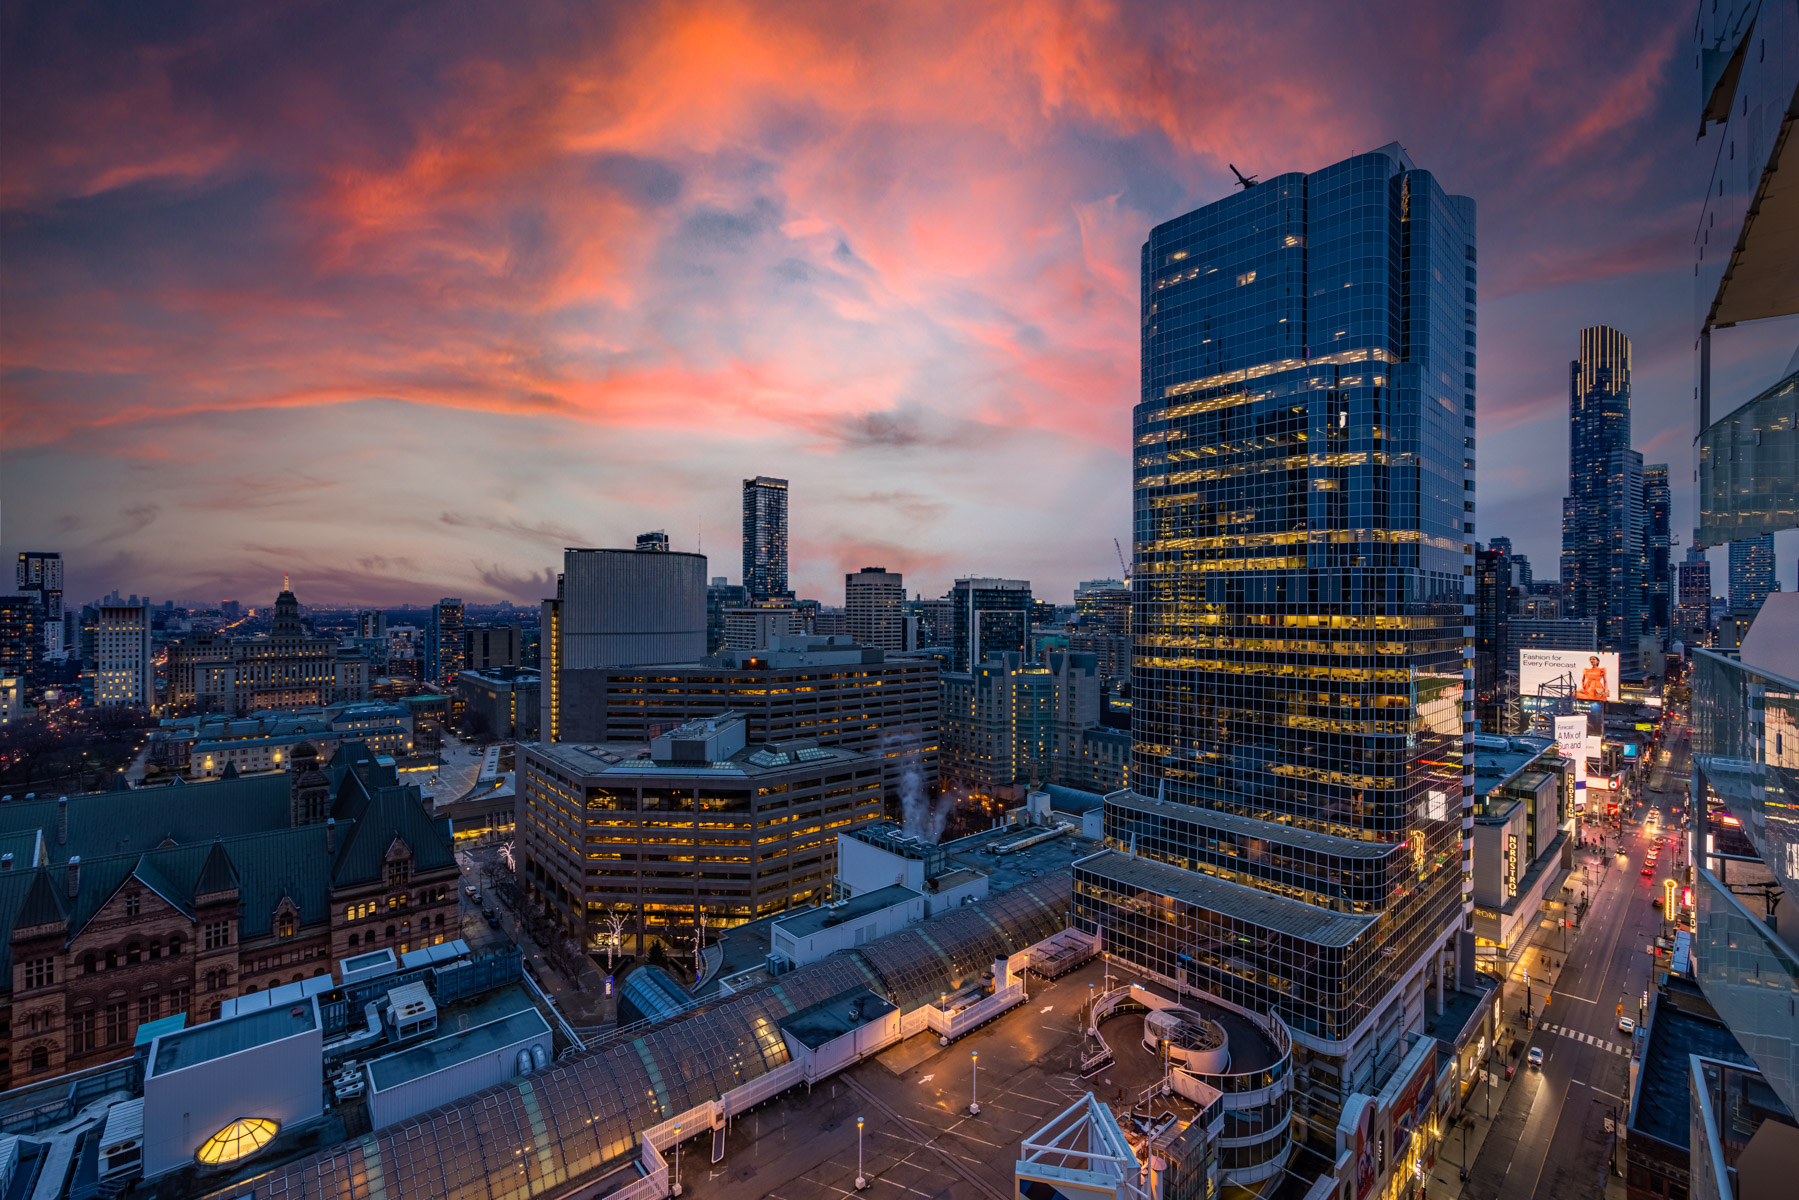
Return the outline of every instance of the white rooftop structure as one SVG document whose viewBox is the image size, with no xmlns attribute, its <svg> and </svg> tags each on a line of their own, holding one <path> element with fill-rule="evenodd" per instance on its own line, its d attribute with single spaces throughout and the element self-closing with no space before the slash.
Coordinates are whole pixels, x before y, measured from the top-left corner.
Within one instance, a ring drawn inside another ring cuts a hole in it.
<svg viewBox="0 0 1799 1200">
<path fill-rule="evenodd" d="M 1015 1167 L 1016 1195 L 1034 1195 L 1030 1181 L 1045 1183 L 1057 1193 L 1087 1197 L 1113 1197 L 1117 1200 L 1148 1200 L 1149 1193 L 1142 1184 L 1142 1164 L 1111 1111 L 1089 1093 L 1023 1141 Z"/>
</svg>

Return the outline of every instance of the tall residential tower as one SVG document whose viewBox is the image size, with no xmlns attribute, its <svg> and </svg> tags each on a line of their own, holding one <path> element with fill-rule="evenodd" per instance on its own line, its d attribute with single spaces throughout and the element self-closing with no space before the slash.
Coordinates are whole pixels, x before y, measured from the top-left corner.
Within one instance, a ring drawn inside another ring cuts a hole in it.
<svg viewBox="0 0 1799 1200">
<path fill-rule="evenodd" d="M 742 482 L 742 583 L 751 601 L 790 597 L 788 578 L 788 482 L 784 479 L 759 476 Z"/>
<path fill-rule="evenodd" d="M 1292 1036 L 1291 1058 L 1270 1070 L 1299 1082 L 1271 1102 L 1267 1129 L 1293 1113 L 1292 1135 L 1333 1154 L 1346 1098 L 1380 1088 L 1423 1026 L 1427 993 L 1473 986 L 1467 739 L 1473 736 L 1467 672 L 1471 645 L 1476 255 L 1473 200 L 1448 194 L 1393 143 L 1312 174 L 1282 174 L 1153 229 L 1142 251 L 1142 377 L 1134 418 L 1133 727 L 1131 791 L 1107 797 L 1104 832 L 1112 849 L 1076 864 L 1077 919 L 1115 954 L 1182 987 L 1279 1022 Z M 1272 1136 L 1243 1151 L 1277 1172 L 1289 1148 Z"/>
</svg>

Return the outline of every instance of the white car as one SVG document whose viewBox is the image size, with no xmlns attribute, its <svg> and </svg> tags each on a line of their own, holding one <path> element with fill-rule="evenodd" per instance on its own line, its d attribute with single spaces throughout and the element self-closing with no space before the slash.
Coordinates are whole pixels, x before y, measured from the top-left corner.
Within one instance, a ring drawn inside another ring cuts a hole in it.
<svg viewBox="0 0 1799 1200">
<path fill-rule="evenodd" d="M 1636 1027 L 1634 1019 L 1627 1017 L 1620 1017 L 1618 1023 L 1618 1028 L 1621 1033 L 1628 1035 L 1633 1035 Z"/>
<path fill-rule="evenodd" d="M 1531 1066 L 1541 1068 L 1544 1062 L 1544 1052 L 1542 1048 L 1538 1046 L 1532 1046 L 1529 1050 L 1527 1056 L 1528 1061 Z"/>
</svg>

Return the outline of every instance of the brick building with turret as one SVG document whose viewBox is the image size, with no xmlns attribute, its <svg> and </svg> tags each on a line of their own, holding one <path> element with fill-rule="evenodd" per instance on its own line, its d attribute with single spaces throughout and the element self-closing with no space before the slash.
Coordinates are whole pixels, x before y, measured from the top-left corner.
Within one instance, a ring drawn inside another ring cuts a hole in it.
<svg viewBox="0 0 1799 1200">
<path fill-rule="evenodd" d="M 360 742 L 344 742 L 327 765 L 309 745 L 296 747 L 290 771 L 207 782 L 0 804 L 0 926 L 10 930 L 0 960 L 0 1090 L 131 1055 L 139 1026 L 182 1013 L 190 1024 L 214 1018 L 227 998 L 333 971 L 336 960 L 372 948 L 403 952 L 457 937 L 457 869 L 448 822 L 432 819 L 416 786 L 400 785 L 392 763 Z"/>
</svg>

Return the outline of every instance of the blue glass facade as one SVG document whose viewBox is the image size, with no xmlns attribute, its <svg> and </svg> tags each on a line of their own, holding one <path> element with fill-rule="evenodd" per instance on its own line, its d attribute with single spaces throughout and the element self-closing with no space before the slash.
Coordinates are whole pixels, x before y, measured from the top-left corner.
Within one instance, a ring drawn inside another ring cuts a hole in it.
<svg viewBox="0 0 1799 1200">
<path fill-rule="evenodd" d="M 1143 835 L 1142 820 L 1109 804 L 1106 831 L 1114 846 L 1208 878 L 1183 904 L 1155 906 L 1137 868 L 1096 862 L 1076 879 L 1080 916 L 1147 966 L 1254 1011 L 1274 1011 L 1316 1051 L 1344 1054 L 1391 989 L 1463 929 L 1469 848 L 1465 739 L 1470 736 L 1476 260 L 1473 201 L 1448 195 L 1395 144 L 1309 174 L 1283 174 L 1153 229 L 1142 253 L 1142 392 L 1134 414 L 1133 790 L 1190 808 L 1176 847 Z M 1265 912 L 1282 935 L 1213 937 L 1205 909 L 1220 914 Z M 1315 1088 L 1298 1115 L 1316 1132 L 1335 1129 L 1334 1088 Z M 1384 883 L 1374 895 L 1350 885 L 1346 862 Z M 1179 929 L 1139 919 L 1147 911 L 1180 912 Z M 1250 866 L 1275 857 L 1279 872 Z"/>
<path fill-rule="evenodd" d="M 1631 344 L 1621 332 L 1602 326 L 1581 330 L 1580 356 L 1570 364 L 1570 491 L 1564 501 L 1561 570 L 1564 618 L 1595 620 L 1599 649 L 1619 653 L 1622 674 L 1631 678 L 1639 674 L 1637 637 L 1642 633 L 1646 522 L 1643 457 L 1631 448 Z"/>
</svg>

